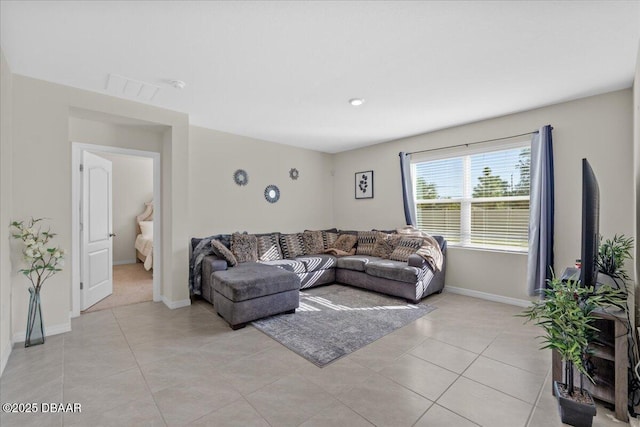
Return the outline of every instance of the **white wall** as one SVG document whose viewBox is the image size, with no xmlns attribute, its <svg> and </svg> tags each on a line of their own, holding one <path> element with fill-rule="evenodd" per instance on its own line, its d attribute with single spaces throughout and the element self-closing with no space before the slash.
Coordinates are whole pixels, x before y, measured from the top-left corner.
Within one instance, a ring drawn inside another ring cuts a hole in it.
<svg viewBox="0 0 640 427">
<path fill-rule="evenodd" d="M 161 263 L 163 284 L 162 289 L 164 301 L 173 306 L 188 304 L 188 210 L 188 117 L 184 114 L 105 95 L 72 88 L 18 75 L 13 75 L 13 139 L 12 170 L 13 190 L 11 218 L 27 218 L 33 215 L 51 218 L 52 229 L 58 233 L 55 242 L 67 250 L 71 250 L 71 146 L 70 129 L 74 125 L 69 113 L 74 109 L 94 111 L 113 116 L 120 116 L 164 126 L 162 149 L 163 160 L 162 181 L 163 200 L 168 201 L 164 215 L 162 239 L 164 247 Z M 48 333 L 61 332 L 70 327 L 71 259 L 64 270 L 51 278 L 42 291 L 43 316 Z M 12 275 L 12 334 L 16 335 L 25 329 L 28 294 L 24 279 L 16 276 L 14 271 Z M 130 141 L 120 140 L 110 143 L 121 147 L 142 149 Z M 78 142 L 106 143 L 99 139 L 100 131 Z"/>
<path fill-rule="evenodd" d="M 191 234 L 195 237 L 238 231 L 257 233 L 274 231 L 291 232 L 332 227 L 332 170 L 333 160 L 332 155 L 192 126 L 190 130 L 190 194 Z M 264 200 L 264 188 L 271 184 L 277 185 L 281 193 L 280 200 L 273 205 Z M 238 169 L 246 170 L 250 178 L 247 186 L 237 186 L 233 180 L 233 173 Z M 297 180 L 289 179 L 290 168 L 297 168 L 300 174 Z"/>
<path fill-rule="evenodd" d="M 12 190 L 12 105 L 13 79 L 12 74 L 3 52 L 0 49 L 0 376 L 2 373 L 8 360 L 11 350 L 11 279 L 10 274 L 11 268 L 10 249 L 9 242 L 11 238 L 8 226 L 11 220 Z"/>
<path fill-rule="evenodd" d="M 404 220 L 401 191 L 398 153 L 442 147 L 518 134 L 535 130 L 548 123 L 553 126 L 556 195 L 555 224 L 555 258 L 556 270 L 573 264 L 580 255 L 581 200 L 581 158 L 588 158 L 599 180 L 601 199 L 600 232 L 607 238 L 616 233 L 633 234 L 636 219 L 634 215 L 632 90 L 623 90 L 425 134 L 351 151 L 335 155 L 334 212 L 335 226 L 346 229 L 393 228 L 402 225 Z M 449 251 L 446 285 L 518 299 L 526 299 L 526 255 L 455 248 Z M 354 201 L 353 178 L 355 172 L 374 169 L 375 174 L 375 199 Z"/>
<path fill-rule="evenodd" d="M 136 216 L 142 213 L 145 209 L 145 203 L 153 200 L 153 159 L 141 157 L 115 154 L 111 153 L 97 152 L 96 154 L 112 162 L 112 179 L 113 231 L 116 235 L 113 239 L 113 260 L 114 264 L 136 263 L 135 239 L 137 235 Z M 157 137 L 161 139 L 162 135 L 158 134 Z"/>
</svg>

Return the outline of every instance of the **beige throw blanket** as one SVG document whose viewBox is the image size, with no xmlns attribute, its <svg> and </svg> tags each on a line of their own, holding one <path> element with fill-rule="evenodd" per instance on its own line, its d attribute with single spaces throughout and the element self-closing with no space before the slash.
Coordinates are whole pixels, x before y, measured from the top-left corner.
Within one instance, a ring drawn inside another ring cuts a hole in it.
<svg viewBox="0 0 640 427">
<path fill-rule="evenodd" d="M 407 226 L 397 229 L 397 233 L 403 236 L 423 239 L 423 243 L 421 248 L 416 253 L 428 262 L 432 269 L 436 272 L 441 271 L 443 262 L 443 254 L 437 241 L 430 235 L 412 226 Z"/>
</svg>

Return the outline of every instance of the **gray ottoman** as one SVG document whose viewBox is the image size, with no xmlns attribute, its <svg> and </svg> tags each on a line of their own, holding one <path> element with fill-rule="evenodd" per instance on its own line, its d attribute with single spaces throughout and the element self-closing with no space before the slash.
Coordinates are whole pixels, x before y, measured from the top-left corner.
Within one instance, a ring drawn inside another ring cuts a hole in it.
<svg viewBox="0 0 640 427">
<path fill-rule="evenodd" d="M 274 266 L 251 262 L 246 262 L 224 271 L 217 271 L 211 274 L 214 295 L 213 302 L 217 313 L 226 320 L 233 329 L 243 328 L 248 322 L 280 313 L 293 313 L 299 304 L 299 296 L 300 280 L 297 274 Z"/>
</svg>

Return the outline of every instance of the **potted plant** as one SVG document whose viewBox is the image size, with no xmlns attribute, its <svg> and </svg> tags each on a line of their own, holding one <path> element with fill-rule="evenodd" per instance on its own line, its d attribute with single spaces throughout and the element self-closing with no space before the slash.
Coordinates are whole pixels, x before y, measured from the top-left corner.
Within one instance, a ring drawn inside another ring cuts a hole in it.
<svg viewBox="0 0 640 427">
<path fill-rule="evenodd" d="M 626 282 L 630 279 L 624 267 L 625 261 L 632 258 L 631 252 L 634 246 L 633 238 L 615 234 L 613 239 L 608 239 L 601 243 L 599 247 L 597 262 L 597 266 L 600 273 L 607 275 L 599 278 L 599 282 L 615 285 L 615 287 L 621 288 L 620 281 L 626 290 Z"/>
<path fill-rule="evenodd" d="M 562 422 L 577 427 L 590 427 L 596 412 L 595 404 L 589 392 L 583 388 L 583 380 L 585 376 L 593 383 L 593 379 L 588 373 L 585 362 L 588 355 L 588 344 L 598 330 L 593 324 L 595 319 L 592 313 L 596 309 L 614 305 L 618 307 L 627 300 L 624 291 L 606 286 L 599 287 L 596 291 L 593 287 L 584 287 L 576 280 L 563 281 L 554 277 L 549 281 L 544 293 L 544 299 L 535 302 L 520 315 L 542 327 L 545 332 L 542 349 L 549 348 L 558 352 L 564 364 L 564 383 L 554 382 L 554 391 L 558 401 Z M 579 389 L 574 386 L 574 367 L 579 375 Z"/>
</svg>

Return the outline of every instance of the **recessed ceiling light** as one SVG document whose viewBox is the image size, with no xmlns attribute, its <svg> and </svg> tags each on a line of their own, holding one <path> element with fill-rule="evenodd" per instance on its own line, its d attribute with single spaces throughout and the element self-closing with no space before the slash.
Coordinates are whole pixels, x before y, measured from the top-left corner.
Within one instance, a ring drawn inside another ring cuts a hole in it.
<svg viewBox="0 0 640 427">
<path fill-rule="evenodd" d="M 179 80 L 170 80 L 169 83 L 175 88 L 180 90 L 185 88 L 186 86 L 186 82 Z"/>
<path fill-rule="evenodd" d="M 364 99 L 360 98 L 353 98 L 348 101 L 352 106 L 360 106 L 364 104 Z"/>
</svg>

